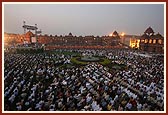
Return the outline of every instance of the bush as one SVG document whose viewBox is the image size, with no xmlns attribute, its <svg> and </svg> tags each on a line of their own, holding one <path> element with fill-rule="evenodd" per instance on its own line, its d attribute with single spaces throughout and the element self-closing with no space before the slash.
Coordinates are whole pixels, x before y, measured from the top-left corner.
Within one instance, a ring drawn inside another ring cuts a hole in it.
<svg viewBox="0 0 168 115">
<path fill-rule="evenodd" d="M 71 59 L 71 63 L 75 64 L 76 65 L 82 65 L 82 66 L 86 65 L 90 62 L 95 62 L 94 60 L 92 61 L 88 60 L 90 61 L 84 61 L 83 59 L 83 62 L 80 58 L 82 57 L 74 57 Z M 105 58 L 101 58 L 101 59 L 97 61 L 98 62 L 102 65 L 105 66 L 109 65 L 111 62 L 109 59 Z M 80 62 L 80 60 L 81 60 L 81 61 Z"/>
<path fill-rule="evenodd" d="M 78 61 L 78 58 L 80 57 L 74 57 L 72 58 L 71 59 L 71 63 L 78 65 L 82 65 L 83 66 L 87 64 L 87 62 Z"/>
<path fill-rule="evenodd" d="M 102 59 L 103 61 L 99 63 L 104 66 L 106 65 L 109 65 L 111 63 L 109 59 L 105 58 Z"/>
</svg>

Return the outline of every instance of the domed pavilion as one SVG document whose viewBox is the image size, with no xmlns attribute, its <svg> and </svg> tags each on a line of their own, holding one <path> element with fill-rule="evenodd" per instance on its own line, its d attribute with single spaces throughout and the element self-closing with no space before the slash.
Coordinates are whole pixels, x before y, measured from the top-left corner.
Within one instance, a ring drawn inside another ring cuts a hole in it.
<svg viewBox="0 0 168 115">
<path fill-rule="evenodd" d="M 158 53 L 163 53 L 164 51 L 164 38 L 160 33 L 154 34 L 154 32 L 152 28 L 150 27 L 148 28 L 147 28 L 142 36 L 141 35 L 140 42 L 140 50 L 149 52 Z"/>
</svg>

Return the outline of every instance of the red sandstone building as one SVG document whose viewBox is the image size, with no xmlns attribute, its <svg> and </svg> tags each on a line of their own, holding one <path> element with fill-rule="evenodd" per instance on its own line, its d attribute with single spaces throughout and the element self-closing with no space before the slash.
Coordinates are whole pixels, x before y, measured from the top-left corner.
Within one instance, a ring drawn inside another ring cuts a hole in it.
<svg viewBox="0 0 168 115">
<path fill-rule="evenodd" d="M 44 44 L 49 47 L 60 47 L 58 46 L 65 47 L 75 47 L 82 48 L 86 47 L 90 48 L 92 47 L 94 48 L 99 47 L 103 47 L 103 46 L 107 47 L 118 46 L 120 41 L 120 37 L 116 31 L 114 31 L 113 36 L 83 36 L 85 37 L 79 36 L 73 36 L 72 33 L 67 34 L 69 35 L 64 36 L 60 35 L 61 36 L 54 35 L 56 36 L 50 35 L 51 36 L 45 35 L 38 35 L 37 38 L 37 42 L 40 44 Z M 32 43 L 33 39 L 35 36 L 36 35 L 31 32 L 32 31 L 28 31 L 25 35 L 23 34 L 24 35 L 15 34 L 5 33 L 5 46 L 15 46 L 23 44 L 28 44 Z"/>
<path fill-rule="evenodd" d="M 40 44 L 45 44 L 46 48 L 48 49 L 67 48 L 92 48 L 96 49 L 116 48 L 120 48 L 121 46 L 120 42 L 121 43 L 124 44 L 129 45 L 133 48 L 137 48 L 143 51 L 159 53 L 163 53 L 164 51 L 164 38 L 159 33 L 155 35 L 153 29 L 150 27 L 146 29 L 146 30 L 142 36 L 136 36 L 132 37 L 131 35 L 120 36 L 117 32 L 118 31 L 114 31 L 112 35 L 108 36 L 75 36 L 70 33 L 68 35 L 64 36 L 60 35 L 61 36 L 54 35 L 56 36 L 50 35 L 39 35 L 35 36 L 31 31 L 28 31 L 25 35 L 6 33 L 4 35 L 5 39 L 4 40 L 5 47 L 15 46 L 25 44 L 29 44 L 33 43 L 34 40 L 37 36 L 37 42 Z"/>
<path fill-rule="evenodd" d="M 164 38 L 161 34 L 157 33 L 159 34 L 154 34 L 154 32 L 152 28 L 150 26 L 149 29 L 148 27 L 142 36 L 141 35 L 140 41 L 140 45 L 139 43 L 140 47 L 140 50 L 149 52 L 160 53 L 164 53 Z"/>
</svg>

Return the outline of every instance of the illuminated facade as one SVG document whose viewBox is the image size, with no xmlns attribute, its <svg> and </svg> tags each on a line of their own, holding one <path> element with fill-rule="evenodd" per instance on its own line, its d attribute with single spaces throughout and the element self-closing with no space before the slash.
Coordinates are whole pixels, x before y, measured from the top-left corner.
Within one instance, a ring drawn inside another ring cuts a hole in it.
<svg viewBox="0 0 168 115">
<path fill-rule="evenodd" d="M 147 52 L 162 53 L 164 52 L 164 37 L 162 35 L 158 33 L 159 34 L 154 34 L 154 32 L 152 28 L 150 26 L 149 29 L 148 27 L 142 36 L 141 35 L 140 42 L 140 50 L 147 51 Z"/>
<path fill-rule="evenodd" d="M 131 38 L 130 41 L 130 47 L 133 48 L 139 49 L 139 47 L 140 39 L 135 38 Z"/>
<path fill-rule="evenodd" d="M 122 36 L 121 34 L 121 43 L 126 45 L 132 48 L 136 48 L 139 49 L 140 36 L 134 35 L 126 35 Z"/>
</svg>

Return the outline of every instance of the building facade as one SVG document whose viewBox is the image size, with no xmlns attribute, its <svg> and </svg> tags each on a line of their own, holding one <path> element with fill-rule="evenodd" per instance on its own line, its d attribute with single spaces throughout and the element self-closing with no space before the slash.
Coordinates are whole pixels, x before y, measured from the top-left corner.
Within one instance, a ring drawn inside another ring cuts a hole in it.
<svg viewBox="0 0 168 115">
<path fill-rule="evenodd" d="M 158 53 L 164 53 L 164 37 L 160 34 L 159 33 L 155 34 L 154 33 L 153 29 L 150 27 L 148 28 L 147 28 L 142 36 L 141 35 L 140 42 L 140 50 L 149 52 Z"/>
<path fill-rule="evenodd" d="M 126 45 L 131 47 L 132 48 L 141 49 L 139 50 L 150 52 L 159 53 L 163 53 L 164 51 L 164 39 L 161 34 L 154 34 L 154 32 L 152 28 L 150 27 L 148 28 L 147 28 L 142 36 L 128 35 L 120 36 L 115 30 L 112 35 L 106 36 L 92 36 L 94 35 L 88 36 L 75 36 L 71 33 L 68 33 L 70 34 L 64 36 L 60 35 L 61 36 L 55 35 L 56 36 L 50 35 L 46 35 L 48 34 L 43 35 L 39 35 L 35 36 L 31 31 L 29 31 L 25 34 L 17 34 L 5 33 L 4 36 L 5 37 L 4 41 L 5 47 L 11 46 L 15 46 L 25 44 L 29 44 L 33 43 L 33 38 L 36 39 L 39 44 L 43 44 L 50 49 L 63 48 L 98 48 L 96 49 L 103 48 L 118 48 L 123 46 L 121 45 Z"/>
<path fill-rule="evenodd" d="M 21 35 L 17 34 L 5 33 L 5 40 L 4 38 L 6 45 L 4 46 L 10 46 L 14 43 L 15 45 L 15 46 L 20 44 L 31 44 L 32 42 L 32 38 L 36 37 L 39 44 L 45 44 L 47 46 L 56 46 L 67 47 L 71 46 L 76 47 L 84 46 L 89 47 L 95 47 L 112 46 L 118 46 L 120 42 L 120 37 L 116 31 L 114 31 L 113 36 L 92 36 L 94 35 L 88 36 L 75 36 L 70 33 L 69 34 L 64 36 L 60 35 L 61 36 L 54 35 L 56 36 L 50 35 L 46 35 L 48 34 L 43 35 L 39 35 L 35 36 L 31 31 L 29 31 L 25 34 Z M 13 42 L 14 40 L 15 42 Z"/>
</svg>

